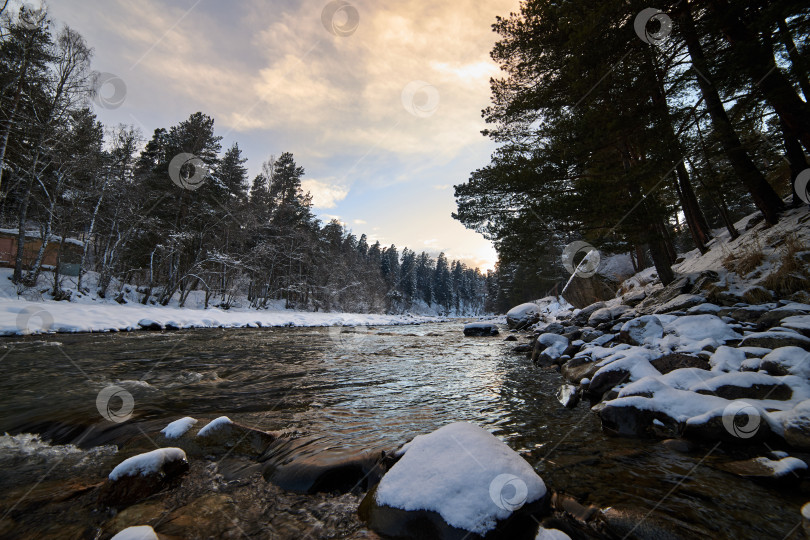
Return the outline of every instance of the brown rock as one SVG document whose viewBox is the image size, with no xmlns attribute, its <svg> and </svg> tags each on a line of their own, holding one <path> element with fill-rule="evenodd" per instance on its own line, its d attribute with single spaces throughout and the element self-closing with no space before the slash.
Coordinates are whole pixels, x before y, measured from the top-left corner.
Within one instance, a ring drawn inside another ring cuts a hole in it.
<svg viewBox="0 0 810 540">
<path fill-rule="evenodd" d="M 697 368 L 709 370 L 711 366 L 707 360 L 694 356 L 681 353 L 671 353 L 654 360 L 649 363 L 658 370 L 662 374 L 666 374 L 677 369 L 686 368 Z"/>
</svg>

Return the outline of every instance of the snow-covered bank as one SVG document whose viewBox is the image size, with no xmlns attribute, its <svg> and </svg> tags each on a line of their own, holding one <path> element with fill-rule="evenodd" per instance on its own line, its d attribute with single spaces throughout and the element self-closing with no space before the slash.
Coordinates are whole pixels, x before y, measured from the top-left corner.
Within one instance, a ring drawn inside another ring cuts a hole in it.
<svg viewBox="0 0 810 540">
<path fill-rule="evenodd" d="M 202 309 L 156 306 L 106 304 L 88 304 L 48 301 L 38 302 L 2 299 L 0 303 L 0 335 L 58 332 L 81 332 L 126 331 L 142 329 L 175 328 L 299 326 L 366 325 L 386 325 L 413 324 L 443 320 L 439 318 L 427 316 L 309 312 L 278 309 L 272 310 L 238 309 L 223 310 L 216 308 Z"/>
<path fill-rule="evenodd" d="M 11 281 L 12 269 L 0 268 L 0 335 L 33 334 L 56 332 L 74 333 L 83 332 L 128 331 L 143 329 L 222 328 L 297 326 L 355 326 L 415 324 L 444 321 L 450 318 L 474 317 L 472 314 L 451 312 L 447 315 L 441 314 L 423 302 L 415 302 L 408 314 L 394 314 L 300 311 L 284 308 L 284 300 L 270 300 L 266 309 L 252 308 L 245 297 L 232 298 L 229 310 L 213 306 L 214 298 L 206 308 L 205 291 L 190 291 L 182 307 L 177 293 L 165 307 L 151 301 L 145 306 L 142 302 L 143 294 L 131 286 L 121 284 L 113 280 L 118 293 L 102 298 L 97 293 L 98 275 L 94 272 L 86 273 L 82 293 L 77 290 L 75 278 L 63 277 L 62 289 L 70 300 L 56 301 L 52 299 L 52 274 L 48 271 L 43 272 L 36 287 L 18 289 Z"/>
</svg>

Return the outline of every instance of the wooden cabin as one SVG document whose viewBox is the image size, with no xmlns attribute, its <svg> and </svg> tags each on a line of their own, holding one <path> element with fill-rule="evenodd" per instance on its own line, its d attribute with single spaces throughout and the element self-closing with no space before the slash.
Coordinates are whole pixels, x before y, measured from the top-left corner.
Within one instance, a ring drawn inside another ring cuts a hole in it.
<svg viewBox="0 0 810 540">
<path fill-rule="evenodd" d="M 84 246 L 82 241 L 70 238 L 65 239 L 62 251 L 61 262 L 58 256 L 62 237 L 52 235 L 45 249 L 42 265 L 46 269 L 53 269 L 60 263 L 60 273 L 69 276 L 77 276 L 79 272 L 79 266 Z M 15 264 L 17 249 L 18 229 L 0 229 L 0 266 L 13 268 Z M 26 231 L 23 257 L 23 267 L 28 270 L 35 261 L 42 243 L 41 234 L 36 231 Z"/>
</svg>

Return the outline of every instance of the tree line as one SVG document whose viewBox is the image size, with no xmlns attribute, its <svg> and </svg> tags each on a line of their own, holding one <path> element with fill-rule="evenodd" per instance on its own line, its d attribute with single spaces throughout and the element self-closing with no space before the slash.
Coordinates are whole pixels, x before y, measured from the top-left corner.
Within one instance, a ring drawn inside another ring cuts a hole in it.
<svg viewBox="0 0 810 540">
<path fill-rule="evenodd" d="M 453 217 L 494 241 L 500 258 L 490 301 L 503 306 L 539 296 L 568 277 L 559 258 L 564 245 L 581 239 L 608 253 L 629 252 L 637 270 L 653 265 L 665 285 L 674 279 L 672 268 L 679 250 L 706 250 L 714 229 L 725 228 L 736 239 L 735 220 L 756 210 L 767 223 L 775 223 L 786 207 L 804 204 L 808 196 L 792 191 L 797 176 L 807 168 L 810 149 L 810 61 L 808 3 L 785 0 L 734 2 L 726 0 L 668 0 L 654 3 L 658 9 L 650 9 L 647 1 L 524 0 L 518 12 L 497 20 L 493 27 L 499 38 L 491 53 L 505 75 L 491 80 L 492 104 L 481 113 L 489 126 L 483 133 L 499 144 L 489 165 L 473 172 L 467 181 L 455 187 L 458 210 Z"/>
<path fill-rule="evenodd" d="M 62 270 L 68 239 L 81 239 L 76 291 L 124 300 L 124 289 L 135 287 L 143 303 L 167 304 L 174 299 L 182 306 L 193 291 L 204 291 L 205 304 L 229 309 L 239 301 L 260 309 L 282 300 L 287 308 L 397 313 L 427 306 L 440 313 L 479 314 L 485 309 L 486 279 L 478 270 L 440 254 L 435 260 L 429 254 L 370 242 L 365 234 L 357 237 L 336 219 L 324 224 L 312 213 L 312 197 L 300 187 L 305 171 L 288 151 L 267 159 L 252 182 L 237 142 L 223 151 L 212 117 L 198 111 L 172 127 L 156 129 L 147 142 L 133 126 L 105 127 L 95 116 L 90 102 L 99 95 L 100 75 L 91 70 L 92 51 L 79 34 L 66 26 L 55 32 L 46 12 L 23 7 L 15 15 L 0 7 L 0 225 L 16 230 L 17 245 L 12 280 L 21 288 L 35 286 L 43 275 L 53 276 L 51 291 L 56 299 L 69 299 Z M 44 269 L 43 258 L 51 243 L 57 243 L 58 264 Z M 30 245 L 37 245 L 33 262 L 25 261 Z"/>
</svg>

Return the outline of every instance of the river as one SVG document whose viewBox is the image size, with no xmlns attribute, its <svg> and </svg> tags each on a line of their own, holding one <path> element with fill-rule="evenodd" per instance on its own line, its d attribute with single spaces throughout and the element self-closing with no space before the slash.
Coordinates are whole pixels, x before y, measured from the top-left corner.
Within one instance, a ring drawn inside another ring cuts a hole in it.
<svg viewBox="0 0 810 540">
<path fill-rule="evenodd" d="M 554 370 L 537 368 L 502 338 L 464 338 L 459 322 L 360 329 L 352 333 L 321 328 L 197 329 L 160 333 L 69 334 L 7 338 L 0 342 L 0 433 L 7 433 L 0 445 L 0 536 L 15 538 L 107 538 L 123 520 L 98 511 L 84 488 L 60 500 L 65 487 L 98 483 L 121 458 L 114 449 L 140 433 L 152 433 L 181 416 L 209 418 L 225 415 L 238 422 L 264 430 L 289 430 L 314 439 L 307 452 L 393 449 L 413 437 L 454 421 L 471 421 L 494 433 L 531 463 L 551 488 L 576 497 L 581 503 L 619 509 L 647 522 L 662 524 L 677 537 L 784 538 L 798 523 L 798 508 L 806 501 L 714 469 L 715 460 L 728 460 L 730 449 L 708 447 L 684 454 L 659 441 L 612 438 L 602 434 L 598 420 L 585 403 L 569 410 L 560 405 L 554 396 L 563 379 Z M 157 519 L 156 531 L 181 530 L 183 510 L 195 515 L 201 536 L 258 537 L 369 538 L 369 533 L 354 514 L 362 493 L 305 495 L 289 493 L 264 481 L 249 463 L 211 461 L 184 480 L 183 493 L 140 508 L 144 519 Z M 102 418 L 95 404 L 99 391 L 112 383 L 127 389 L 134 398 L 133 417 L 118 425 Z M 40 434 L 50 445 L 22 434 Z"/>
</svg>

